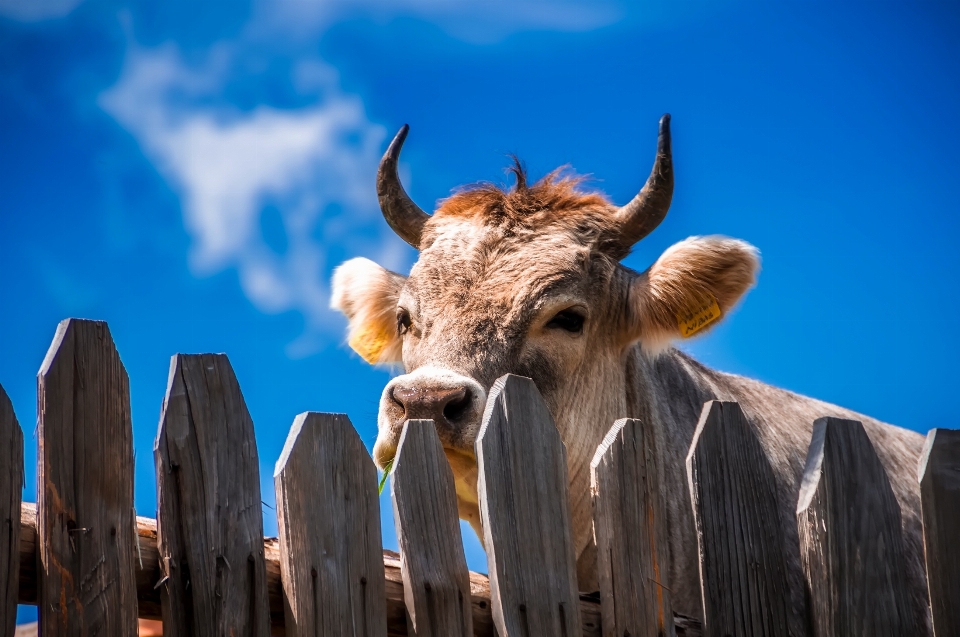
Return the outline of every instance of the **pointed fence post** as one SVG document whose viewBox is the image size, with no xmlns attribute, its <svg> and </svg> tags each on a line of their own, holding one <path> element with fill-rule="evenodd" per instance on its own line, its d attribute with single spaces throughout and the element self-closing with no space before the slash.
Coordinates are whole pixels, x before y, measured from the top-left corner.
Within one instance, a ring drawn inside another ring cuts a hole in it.
<svg viewBox="0 0 960 637">
<path fill-rule="evenodd" d="M 704 614 L 704 636 L 740 635 L 792 635 L 798 637 L 806 634 L 805 618 L 791 614 L 787 607 L 789 594 L 781 517 L 777 503 L 775 476 L 753 428 L 736 402 L 707 401 L 704 406 L 686 461 L 688 481 L 697 529 Z"/>
<path fill-rule="evenodd" d="M 234 637 L 266 637 L 271 633 L 266 581 L 258 456 L 252 423 L 232 368 L 225 354 L 174 355 L 155 446 L 158 499 L 158 546 L 163 576 L 158 585 L 161 589 L 161 604 L 165 637 L 229 636 Z"/>
<path fill-rule="evenodd" d="M 289 637 L 312 637 L 318 635 L 349 635 L 359 637 L 385 637 L 387 633 L 385 587 L 376 468 L 348 417 L 343 414 L 302 413 L 296 417 L 274 472 L 279 532 L 281 581 L 284 591 L 285 634 Z"/>
<path fill-rule="evenodd" d="M 601 443 L 591 464 L 591 488 L 593 496 L 594 530 L 597 546 L 603 634 L 608 637 L 657 637 L 675 634 L 670 595 L 661 578 L 668 572 L 667 557 L 666 520 L 660 488 L 659 456 L 654 431 L 637 420 L 624 418 L 616 421 Z"/>
<path fill-rule="evenodd" d="M 38 600 L 40 624 L 45 637 L 91 634 L 128 637 L 137 631 L 137 602 L 135 578 L 136 530 L 133 503 L 133 455 L 128 378 L 105 322 L 69 319 L 61 322 L 38 375 L 38 522 L 41 570 Z"/>
<path fill-rule="evenodd" d="M 829 417 L 816 420 L 800 489 L 797 516 L 802 564 L 808 583 L 814 632 L 819 637 L 879 637 L 923 634 L 918 609 L 913 609 L 906 586 L 901 511 L 884 469 L 861 422 Z"/>
<path fill-rule="evenodd" d="M 936 635 L 960 635 L 960 430 L 934 429 L 929 432 L 919 465 L 919 474 L 928 583 L 934 630 Z"/>
<path fill-rule="evenodd" d="M 473 628 L 469 576 L 462 544 L 453 475 L 432 420 L 409 420 L 404 426 L 392 468 L 391 489 L 399 547 L 405 599 L 410 625 L 410 634 L 419 637 L 473 637 Z"/>
<path fill-rule="evenodd" d="M 10 637 L 14 635 L 17 610 L 19 579 L 21 502 L 24 474 L 23 435 L 10 401 L 2 386 L 0 386 L 0 637 Z"/>
<path fill-rule="evenodd" d="M 500 637 L 552 636 L 575 637 L 582 631 L 573 542 L 569 512 L 566 451 L 552 418 L 532 379 L 508 374 L 498 379 L 491 389 L 476 445 L 480 473 L 479 494 L 490 578 L 493 616 Z"/>
</svg>

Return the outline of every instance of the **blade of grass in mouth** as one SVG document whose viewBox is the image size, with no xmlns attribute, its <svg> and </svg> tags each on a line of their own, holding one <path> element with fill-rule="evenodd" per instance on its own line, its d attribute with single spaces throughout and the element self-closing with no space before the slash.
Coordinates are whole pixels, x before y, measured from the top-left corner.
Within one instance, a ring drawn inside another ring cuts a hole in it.
<svg viewBox="0 0 960 637">
<path fill-rule="evenodd" d="M 378 495 L 382 495 L 383 490 L 385 486 L 387 479 L 392 469 L 393 465 L 393 460 L 391 459 L 385 466 L 379 481 L 378 490 Z"/>
</svg>

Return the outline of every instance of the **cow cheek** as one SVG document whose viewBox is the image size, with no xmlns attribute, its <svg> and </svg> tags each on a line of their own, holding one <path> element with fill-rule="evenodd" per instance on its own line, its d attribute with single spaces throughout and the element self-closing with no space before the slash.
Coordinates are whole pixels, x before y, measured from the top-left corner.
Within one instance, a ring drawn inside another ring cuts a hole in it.
<svg viewBox="0 0 960 637">
<path fill-rule="evenodd" d="M 571 338 L 564 334 L 558 334 L 548 339 L 538 339 L 539 342 L 528 344 L 520 359 L 516 373 L 533 379 L 544 398 L 561 390 L 566 381 L 576 372 L 581 363 L 585 342 L 585 337 Z"/>
</svg>

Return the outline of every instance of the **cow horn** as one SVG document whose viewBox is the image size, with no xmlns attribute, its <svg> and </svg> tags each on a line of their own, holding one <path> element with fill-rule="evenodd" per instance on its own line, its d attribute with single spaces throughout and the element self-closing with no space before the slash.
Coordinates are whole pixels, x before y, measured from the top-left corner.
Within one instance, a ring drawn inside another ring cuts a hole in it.
<svg viewBox="0 0 960 637">
<path fill-rule="evenodd" d="M 400 181 L 397 169 L 399 155 L 410 126 L 404 124 L 387 149 L 380 162 L 377 177 L 377 191 L 379 203 L 383 216 L 394 231 L 409 244 L 418 249 L 424 224 L 431 217 L 414 203 L 406 193 Z"/>
<path fill-rule="evenodd" d="M 627 249 L 651 233 L 665 217 L 671 202 L 674 186 L 674 181 L 671 148 L 670 123 L 670 115 L 666 114 L 660 119 L 657 155 L 652 171 L 641 191 L 627 204 L 620 208 L 615 214 L 619 234 L 617 242 Z"/>
</svg>

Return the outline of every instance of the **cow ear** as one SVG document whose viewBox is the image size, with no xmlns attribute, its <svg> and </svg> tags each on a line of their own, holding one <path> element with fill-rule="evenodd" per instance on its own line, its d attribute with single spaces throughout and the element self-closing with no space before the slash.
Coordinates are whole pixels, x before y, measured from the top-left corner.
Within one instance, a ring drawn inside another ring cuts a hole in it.
<svg viewBox="0 0 960 637">
<path fill-rule="evenodd" d="M 355 258 L 344 263 L 335 270 L 332 283 L 331 307 L 343 313 L 349 320 L 348 343 L 363 359 L 372 364 L 401 362 L 402 342 L 397 332 L 397 312 L 398 298 L 406 278 L 390 271 L 365 258 Z"/>
<path fill-rule="evenodd" d="M 661 351 L 677 338 L 688 338 L 703 332 L 719 322 L 755 282 L 759 266 L 759 253 L 752 245 L 739 240 L 712 236 L 708 237 L 693 237 L 672 246 L 646 271 L 639 275 L 632 284 L 631 293 L 634 339 L 638 339 L 646 352 L 655 353 Z"/>
</svg>

